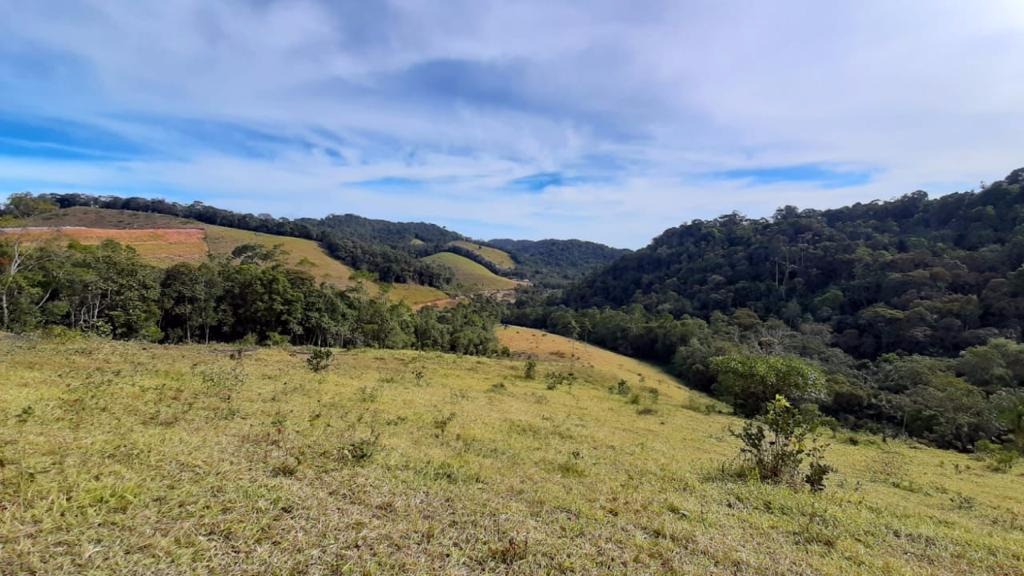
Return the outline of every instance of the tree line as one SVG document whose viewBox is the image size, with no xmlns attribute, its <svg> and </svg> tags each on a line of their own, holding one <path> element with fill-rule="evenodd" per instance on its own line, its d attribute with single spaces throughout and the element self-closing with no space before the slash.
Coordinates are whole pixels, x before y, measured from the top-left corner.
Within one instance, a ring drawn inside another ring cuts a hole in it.
<svg viewBox="0 0 1024 576">
<path fill-rule="evenodd" d="M 237 247 L 229 258 L 212 258 L 202 263 L 182 263 L 163 269 L 144 263 L 133 248 L 110 241 L 91 246 L 76 243 L 29 245 L 9 237 L 0 240 L 0 326 L 2 330 L 20 332 L 48 326 L 58 326 L 118 338 L 170 343 L 215 341 L 348 347 L 411 348 L 469 354 L 490 355 L 502 352 L 493 331 L 501 312 L 497 304 L 482 299 L 463 302 L 449 309 L 412 311 L 406 304 L 368 295 L 358 288 L 345 290 L 316 281 L 309 273 L 284 266 L 280 249 L 251 244 Z"/>
</svg>

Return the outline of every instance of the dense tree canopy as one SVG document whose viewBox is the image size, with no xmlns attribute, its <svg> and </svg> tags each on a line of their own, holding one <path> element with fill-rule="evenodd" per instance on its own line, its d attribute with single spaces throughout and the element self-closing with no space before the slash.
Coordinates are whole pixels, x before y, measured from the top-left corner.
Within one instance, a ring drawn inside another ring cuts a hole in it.
<svg viewBox="0 0 1024 576">
<path fill-rule="evenodd" d="M 561 240 L 551 239 L 536 241 L 526 240 L 496 239 L 486 243 L 508 252 L 517 262 L 517 275 L 529 279 L 535 284 L 550 287 L 563 287 L 611 263 L 630 251 L 614 248 L 599 243 L 577 240 Z"/>
<path fill-rule="evenodd" d="M 779 318 L 794 328 L 807 321 L 829 323 L 835 334 L 835 343 L 855 357 L 874 358 L 889 351 L 947 356 L 1000 335 L 1019 340 L 1024 316 L 1024 192 L 1021 188 L 1022 169 L 1018 171 L 978 192 L 955 193 L 929 201 L 925 192 L 916 192 L 889 202 L 875 202 L 825 211 L 780 208 L 771 219 L 749 219 L 735 213 L 708 221 L 697 221 L 666 231 L 646 248 L 628 255 L 569 290 L 566 302 L 576 308 L 639 304 L 649 311 L 708 318 L 715 311 L 728 313 L 747 307 L 763 317 Z"/>
</svg>

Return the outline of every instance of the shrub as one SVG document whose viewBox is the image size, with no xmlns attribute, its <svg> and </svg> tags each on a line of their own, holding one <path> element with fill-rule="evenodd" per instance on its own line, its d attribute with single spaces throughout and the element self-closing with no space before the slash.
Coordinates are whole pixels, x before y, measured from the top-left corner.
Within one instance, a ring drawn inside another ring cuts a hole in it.
<svg viewBox="0 0 1024 576">
<path fill-rule="evenodd" d="M 547 390 L 553 390 L 562 385 L 571 385 L 575 383 L 576 379 L 576 375 L 572 372 L 550 372 L 545 377 Z"/>
<path fill-rule="evenodd" d="M 537 362 L 531 358 L 526 361 L 524 369 L 524 378 L 531 380 L 535 379 L 536 375 Z"/>
<path fill-rule="evenodd" d="M 808 471 L 802 479 L 813 491 L 823 490 L 825 478 L 835 469 L 823 460 L 824 446 L 809 445 L 808 439 L 815 425 L 800 411 L 779 394 L 775 399 L 767 404 L 764 414 L 755 421 L 745 422 L 740 432 L 731 432 L 742 442 L 741 457 L 762 483 L 794 483 L 799 479 L 802 466 L 805 460 L 810 460 Z"/>
<path fill-rule="evenodd" d="M 269 332 L 264 342 L 265 346 L 277 347 L 284 346 L 289 344 L 290 340 L 288 336 L 275 332 Z"/>
<path fill-rule="evenodd" d="M 333 351 L 328 348 L 315 348 L 306 361 L 309 368 L 314 372 L 318 373 L 326 369 L 330 366 L 333 356 Z"/>
<path fill-rule="evenodd" d="M 743 354 L 734 354 L 712 358 L 711 367 L 717 380 L 713 388 L 715 394 L 733 406 L 737 414 L 750 418 L 758 415 L 779 396 L 798 401 L 814 399 L 823 389 L 823 377 L 817 369 L 799 358 L 783 356 L 766 356 Z"/>
<path fill-rule="evenodd" d="M 610 393 L 621 396 L 629 396 L 631 392 L 631 387 L 625 379 L 620 379 L 615 386 L 610 387 Z"/>
<path fill-rule="evenodd" d="M 1009 472 L 1013 467 L 1020 455 L 1014 446 L 1006 445 L 1001 445 L 985 440 L 977 442 L 976 447 L 978 455 L 986 460 L 990 469 L 999 472 Z"/>
</svg>

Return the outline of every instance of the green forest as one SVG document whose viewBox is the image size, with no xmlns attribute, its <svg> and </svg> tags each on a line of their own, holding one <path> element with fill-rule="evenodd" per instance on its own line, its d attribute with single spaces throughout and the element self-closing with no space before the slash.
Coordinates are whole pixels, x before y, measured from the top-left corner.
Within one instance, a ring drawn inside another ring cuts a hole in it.
<svg viewBox="0 0 1024 576">
<path fill-rule="evenodd" d="M 860 204 L 833 210 L 778 209 L 771 218 L 751 219 L 735 213 L 708 221 L 698 220 L 666 231 L 645 248 L 627 255 L 561 292 L 535 291 L 520 298 L 509 313 L 508 321 L 576 337 L 610 349 L 670 366 L 684 381 L 737 403 L 737 396 L 723 380 L 720 357 L 740 360 L 752 389 L 777 387 L 771 358 L 788 358 L 820 373 L 824 388 L 810 396 L 777 389 L 844 425 L 891 434 L 905 434 L 945 447 L 972 451 L 993 441 L 1007 446 L 1024 441 L 1024 345 L 1020 344 L 1024 307 L 1024 168 L 981 189 L 931 199 L 920 190 L 891 201 Z"/>
</svg>

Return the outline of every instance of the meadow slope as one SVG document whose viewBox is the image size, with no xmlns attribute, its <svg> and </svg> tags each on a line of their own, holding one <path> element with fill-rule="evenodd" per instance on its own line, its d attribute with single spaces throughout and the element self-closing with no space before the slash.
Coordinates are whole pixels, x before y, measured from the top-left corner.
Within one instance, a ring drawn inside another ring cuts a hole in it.
<svg viewBox="0 0 1024 576">
<path fill-rule="evenodd" d="M 501 269 L 510 270 L 515 268 L 515 263 L 510 254 L 502 250 L 488 246 L 482 245 L 475 242 L 459 240 L 451 242 L 450 245 L 459 247 L 473 253 L 491 263 Z"/>
<path fill-rule="evenodd" d="M 717 404 L 648 365 L 531 331 L 499 327 L 499 335 L 515 354 L 539 357 L 538 379 L 524 379 L 522 358 L 491 359 L 409 351 L 339 351 L 331 368 L 316 375 L 307 370 L 303 349 L 266 347 L 233 359 L 230 346 L 161 346 L 73 337 L 0 337 L 0 574 L 538 574 L 1024 574 L 1024 494 L 1020 472 L 997 474 L 963 455 L 839 432 L 827 454 L 840 470 L 823 494 L 726 479 L 716 471 L 738 448 L 727 432 L 740 421 L 717 412 Z M 548 389 L 545 376 L 571 368 L 580 376 L 576 384 Z M 619 379 L 627 379 L 635 398 L 608 392 Z"/>
<path fill-rule="evenodd" d="M 424 260 L 447 266 L 454 271 L 456 282 L 462 285 L 467 290 L 473 292 L 509 290 L 519 286 L 519 282 L 495 274 L 480 264 L 463 256 L 448 252 L 441 252 L 425 257 Z"/>
</svg>

